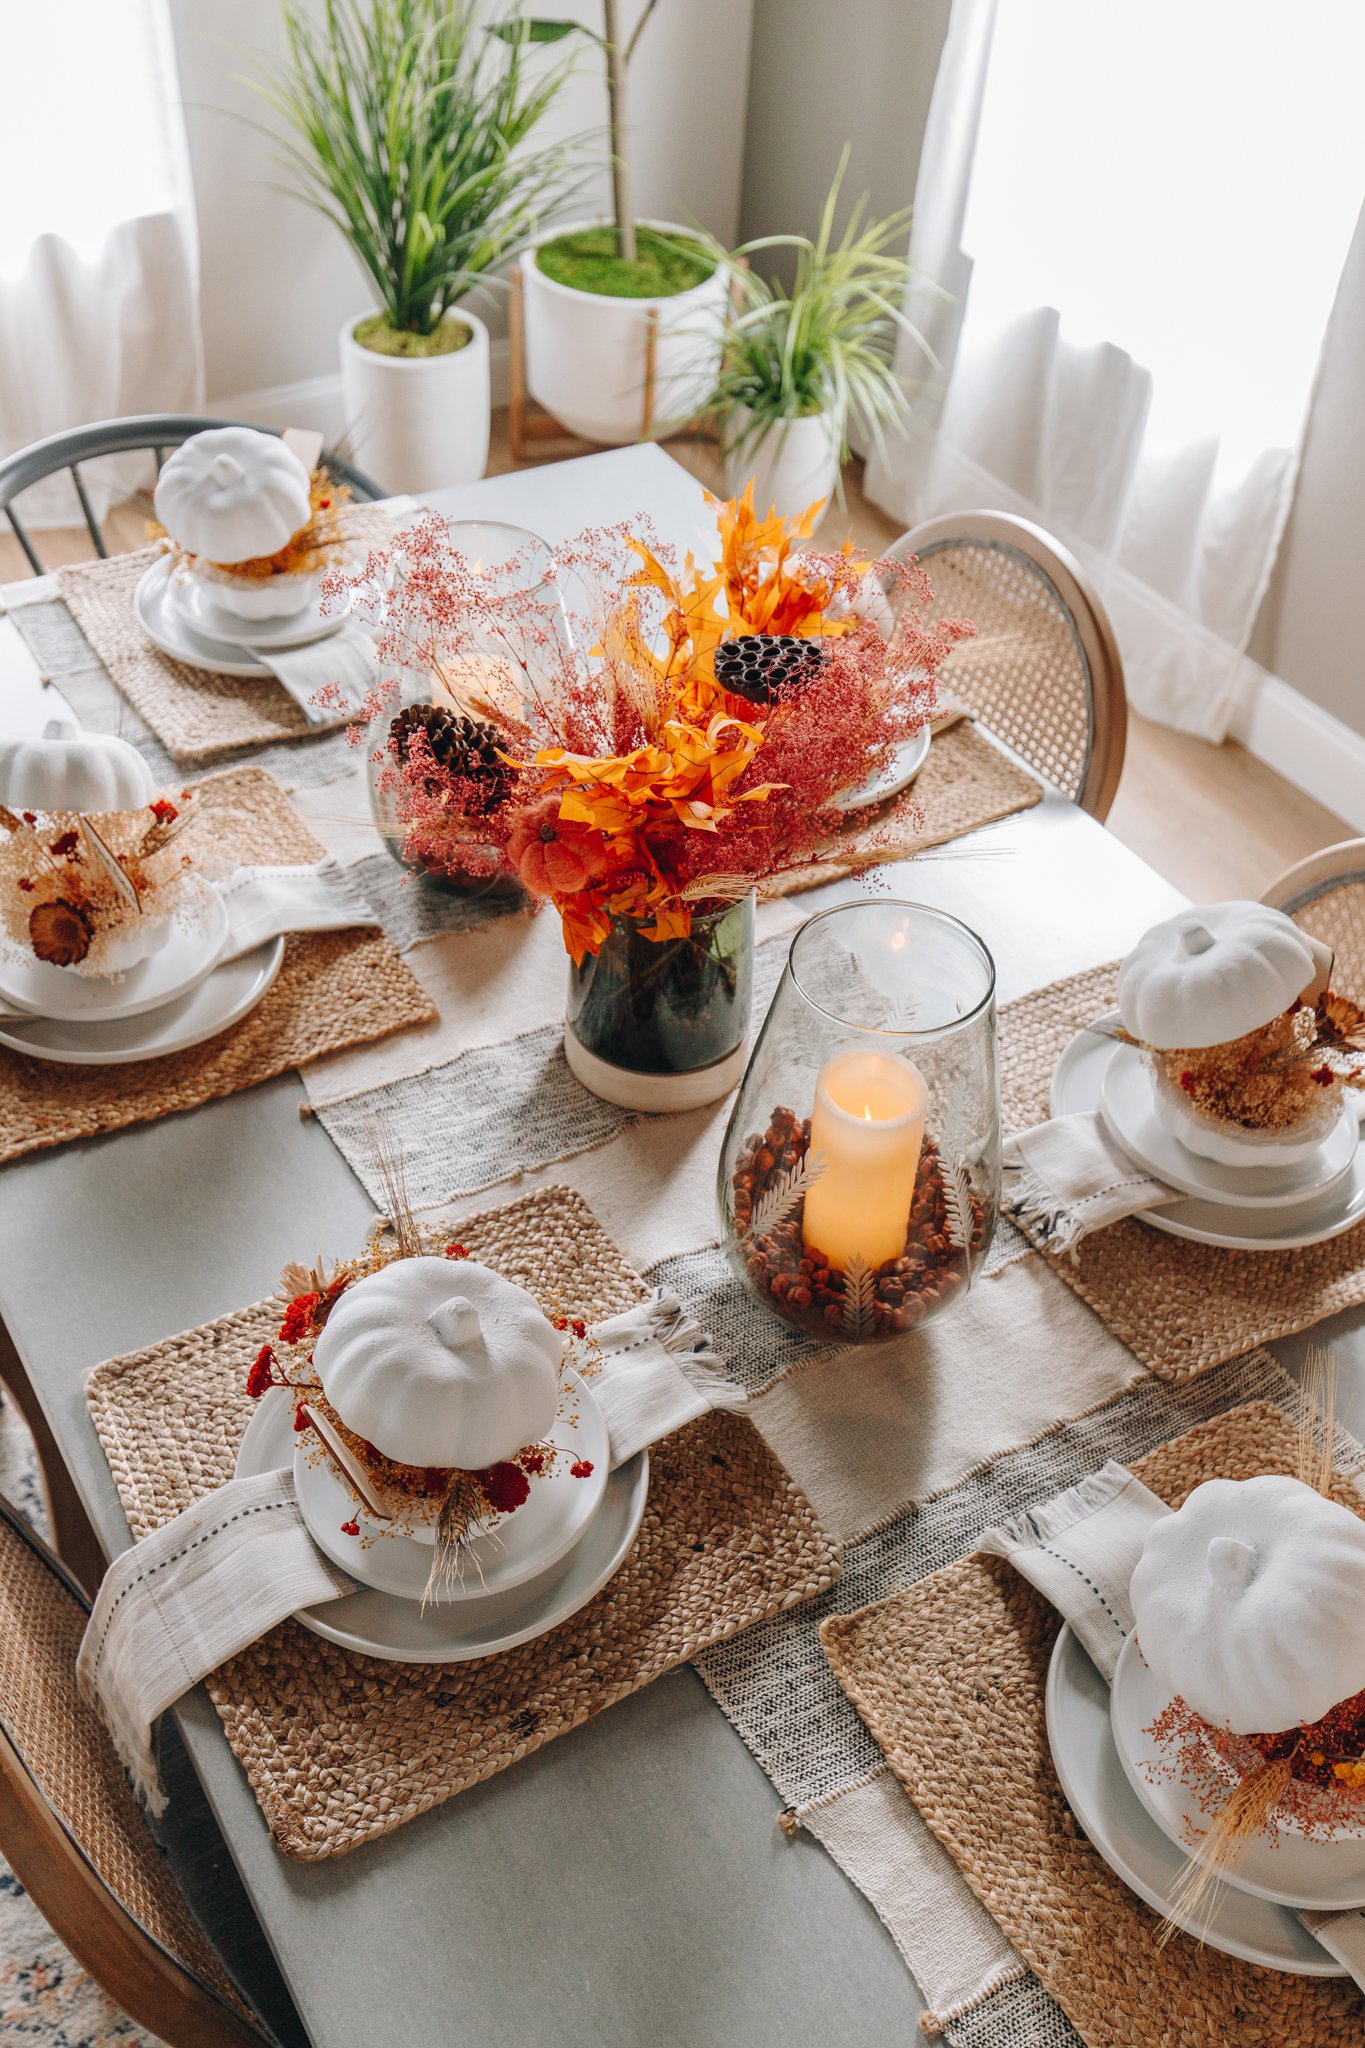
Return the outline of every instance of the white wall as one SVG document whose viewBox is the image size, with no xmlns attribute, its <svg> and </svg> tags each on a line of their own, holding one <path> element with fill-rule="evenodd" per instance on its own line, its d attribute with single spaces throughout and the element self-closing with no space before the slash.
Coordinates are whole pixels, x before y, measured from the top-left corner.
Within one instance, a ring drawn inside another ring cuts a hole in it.
<svg viewBox="0 0 1365 2048">
<path fill-rule="evenodd" d="M 281 43 L 278 0 L 169 0 L 189 136 L 200 232 L 207 385 L 210 401 L 335 375 L 339 325 L 374 301 L 359 265 L 329 223 L 270 186 L 280 177 L 267 140 L 231 117 L 233 111 L 264 119 L 267 110 L 234 76 L 249 69 L 248 52 L 277 53 Z M 632 65 L 632 149 L 638 212 L 686 221 L 694 217 L 729 242 L 738 235 L 752 0 L 661 0 Z M 585 41 L 577 75 L 545 123 L 544 137 L 604 128 L 606 108 L 600 55 Z M 600 25 L 600 0 L 547 0 L 544 11 Z M 605 169 L 584 211 L 602 211 L 609 202 Z M 499 333 L 504 326 L 500 294 L 494 309 L 476 307 Z M 641 0 L 624 0 L 628 23 Z"/>
</svg>

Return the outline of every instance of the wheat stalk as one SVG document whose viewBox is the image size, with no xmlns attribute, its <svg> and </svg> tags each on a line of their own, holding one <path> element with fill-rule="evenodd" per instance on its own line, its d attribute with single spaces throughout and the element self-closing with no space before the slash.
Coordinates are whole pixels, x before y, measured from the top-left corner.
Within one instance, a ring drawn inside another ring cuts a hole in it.
<svg viewBox="0 0 1365 2048">
<path fill-rule="evenodd" d="M 843 1271 L 843 1327 L 848 1334 L 859 1337 L 871 1334 L 874 1328 L 875 1277 L 873 1271 L 862 1257 L 855 1257 L 848 1262 Z"/>
<path fill-rule="evenodd" d="M 1300 1388 L 1297 1424 L 1298 1435 L 1297 1476 L 1300 1481 L 1326 1497 L 1331 1497 L 1333 1445 L 1336 1397 L 1336 1357 L 1332 1347 L 1314 1344 L 1308 1348 Z"/>
<path fill-rule="evenodd" d="M 1289 1787 L 1292 1775 L 1289 1757 L 1264 1764 L 1242 1780 L 1214 1820 L 1202 1842 L 1199 1857 L 1190 1857 L 1172 1886 L 1167 1900 L 1169 1909 L 1158 1930 L 1158 1945 L 1164 1947 L 1172 1935 L 1191 1922 L 1200 1923 L 1194 1937 L 1203 1943 L 1217 1911 L 1219 1884 L 1234 1870 L 1250 1843 L 1264 1832 L 1268 1820 Z"/>
</svg>

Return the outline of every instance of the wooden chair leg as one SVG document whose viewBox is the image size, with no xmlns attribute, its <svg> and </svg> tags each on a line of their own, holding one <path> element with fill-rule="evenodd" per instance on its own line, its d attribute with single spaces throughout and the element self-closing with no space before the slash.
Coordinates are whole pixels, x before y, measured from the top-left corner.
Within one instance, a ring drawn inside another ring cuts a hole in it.
<svg viewBox="0 0 1365 2048">
<path fill-rule="evenodd" d="M 509 438 L 512 457 L 519 462 L 526 460 L 525 406 L 526 398 L 524 355 L 525 341 L 523 283 L 519 261 L 514 267 L 510 281 L 508 312 L 509 338 L 508 364 L 509 370 Z"/>
<path fill-rule="evenodd" d="M 30 1430 L 34 1440 L 43 1492 L 50 1520 L 53 1547 L 62 1562 L 93 1600 L 109 1562 L 91 1523 L 6 1325 L 0 1318 L 0 1378 Z"/>
</svg>

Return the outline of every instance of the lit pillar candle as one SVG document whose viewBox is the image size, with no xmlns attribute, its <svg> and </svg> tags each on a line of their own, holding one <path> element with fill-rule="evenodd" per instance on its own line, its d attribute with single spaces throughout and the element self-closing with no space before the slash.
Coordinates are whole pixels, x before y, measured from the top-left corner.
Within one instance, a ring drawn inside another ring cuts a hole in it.
<svg viewBox="0 0 1365 2048">
<path fill-rule="evenodd" d="M 803 1236 L 841 1271 L 857 1258 L 874 1268 L 904 1251 L 925 1124 L 926 1088 L 922 1075 L 909 1061 L 877 1051 L 854 1048 L 835 1053 L 824 1065 L 817 1079 L 808 1157 L 823 1156 L 824 1170 L 805 1192 Z"/>
</svg>

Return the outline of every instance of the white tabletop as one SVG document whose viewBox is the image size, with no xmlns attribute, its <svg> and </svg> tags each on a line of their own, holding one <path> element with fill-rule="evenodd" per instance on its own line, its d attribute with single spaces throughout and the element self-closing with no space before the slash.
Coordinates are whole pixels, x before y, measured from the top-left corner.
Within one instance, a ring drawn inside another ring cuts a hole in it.
<svg viewBox="0 0 1365 2048">
<path fill-rule="evenodd" d="M 316 2048 L 397 2048 L 401 2042 L 555 2044 L 562 2048 L 705 2048 L 726 2040 L 748 2048 L 880 2048 L 914 2039 L 918 2001 L 904 1965 L 876 1916 L 817 1843 L 778 1832 L 778 1796 L 689 1670 L 667 1677 L 481 1786 L 343 1860 L 305 1866 L 280 1856 L 202 1690 L 178 1714 L 190 1751 Z M 96 1362 L 196 1325 L 271 1292 L 287 1249 L 344 1256 L 364 1238 L 372 1207 L 317 1121 L 300 1121 L 301 1086 L 292 1076 L 182 1115 L 35 1156 L 0 1170 L 0 1306 L 105 1545 L 121 1549 L 129 1534 L 83 1400 L 84 1377 Z M 1181 900 L 1167 884 L 1075 807 L 1051 797 L 1035 809 L 893 873 L 896 892 L 950 909 L 981 933 L 997 960 L 1001 1000 L 1117 955 Z M 506 518 L 555 540 L 580 527 L 625 519 L 647 505 L 663 538 L 703 540 L 699 487 L 658 449 L 642 446 L 435 494 L 449 515 Z M 10 620 L 0 620 L 0 683 L 7 726 L 40 722 L 48 706 Z M 1328 1326 L 1350 1360 L 1345 1421 L 1365 1414 L 1365 1314 Z M 1302 1345 L 1277 1347 L 1291 1364 Z"/>
</svg>

